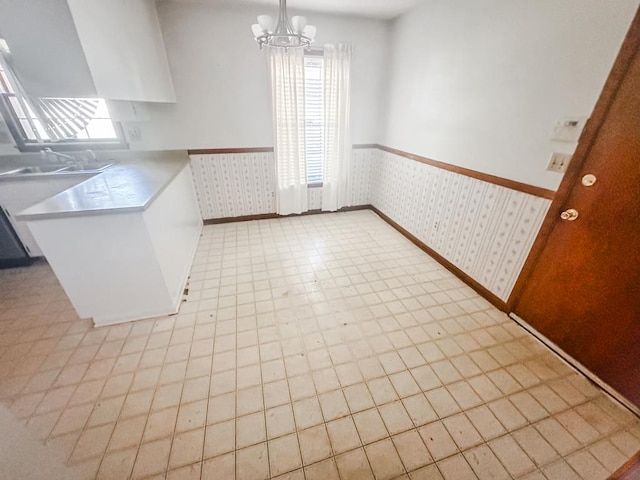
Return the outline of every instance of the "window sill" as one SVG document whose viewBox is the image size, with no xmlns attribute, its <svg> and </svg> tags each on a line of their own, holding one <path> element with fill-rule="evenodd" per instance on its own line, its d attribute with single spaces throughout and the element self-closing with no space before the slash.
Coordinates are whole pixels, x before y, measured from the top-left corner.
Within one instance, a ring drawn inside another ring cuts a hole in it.
<svg viewBox="0 0 640 480">
<path fill-rule="evenodd" d="M 307 188 L 319 188 L 323 187 L 323 183 L 321 182 L 319 183 L 311 183 L 307 184 Z"/>
</svg>

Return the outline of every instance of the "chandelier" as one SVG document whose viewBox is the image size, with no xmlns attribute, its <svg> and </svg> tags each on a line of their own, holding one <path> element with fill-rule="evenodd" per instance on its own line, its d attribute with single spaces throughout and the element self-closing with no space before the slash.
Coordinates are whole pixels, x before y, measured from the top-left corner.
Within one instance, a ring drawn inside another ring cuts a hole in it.
<svg viewBox="0 0 640 480">
<path fill-rule="evenodd" d="M 258 23 L 252 25 L 252 31 L 256 41 L 259 45 L 261 50 L 265 46 L 284 48 L 299 47 L 307 48 L 313 43 L 316 32 L 316 27 L 312 25 L 308 25 L 305 16 L 294 16 L 289 20 L 286 7 L 286 0 L 279 0 L 279 15 L 277 24 L 274 30 L 274 25 L 273 18 L 268 15 L 261 15 L 257 17 Z"/>
</svg>

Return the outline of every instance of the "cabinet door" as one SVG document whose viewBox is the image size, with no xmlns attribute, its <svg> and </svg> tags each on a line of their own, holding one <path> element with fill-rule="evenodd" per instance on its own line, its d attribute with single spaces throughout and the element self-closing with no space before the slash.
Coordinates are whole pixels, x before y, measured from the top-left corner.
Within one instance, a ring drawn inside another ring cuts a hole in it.
<svg viewBox="0 0 640 480">
<path fill-rule="evenodd" d="M 147 0 L 67 0 L 87 62 L 99 97 L 111 100 L 175 103 L 176 99 L 164 42 L 156 8 L 155 2 Z"/>
<path fill-rule="evenodd" d="M 176 99 L 164 42 L 154 0 L 0 0 L 0 31 L 11 49 L 15 68 L 27 92 L 34 97 L 97 97 L 114 100 L 175 103 Z"/>
</svg>

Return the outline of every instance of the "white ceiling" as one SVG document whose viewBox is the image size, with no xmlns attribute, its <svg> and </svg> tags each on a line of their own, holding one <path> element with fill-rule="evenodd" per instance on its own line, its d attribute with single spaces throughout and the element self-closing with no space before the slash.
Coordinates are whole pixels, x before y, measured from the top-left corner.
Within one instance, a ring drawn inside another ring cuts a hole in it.
<svg viewBox="0 0 640 480">
<path fill-rule="evenodd" d="M 396 17 L 409 10 L 416 4 L 418 0 L 287 0 L 287 6 L 296 9 L 321 12 L 354 15 L 365 17 L 383 19 L 391 19 Z M 264 5 L 277 10 L 278 0 L 170 0 L 176 2 L 194 2 L 216 5 L 236 5 L 245 4 Z M 266 10 L 265 13 L 271 13 Z"/>
</svg>

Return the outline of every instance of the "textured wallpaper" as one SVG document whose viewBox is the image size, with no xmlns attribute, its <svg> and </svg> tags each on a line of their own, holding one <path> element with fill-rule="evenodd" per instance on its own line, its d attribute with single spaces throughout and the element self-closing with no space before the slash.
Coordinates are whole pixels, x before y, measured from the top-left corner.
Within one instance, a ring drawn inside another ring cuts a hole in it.
<svg viewBox="0 0 640 480">
<path fill-rule="evenodd" d="M 261 153 L 200 155 L 191 155 L 191 166 L 195 188 L 203 219 L 225 218 L 270 213 L 275 212 L 275 165 L 273 153 Z"/>
<path fill-rule="evenodd" d="M 545 199 L 444 170 L 383 151 L 378 150 L 373 160 L 370 202 L 377 208 L 503 300 L 507 300 L 529 252 L 551 202 Z"/>
<path fill-rule="evenodd" d="M 196 155 L 191 155 L 191 167 L 197 196 L 203 219 L 235 217 L 276 212 L 275 195 L 275 164 L 273 152 L 261 153 Z M 369 204 L 369 192 L 371 180 L 371 165 L 377 149 L 360 150 L 356 149 L 353 154 L 350 173 L 351 183 L 351 206 Z M 309 210 L 316 210 L 322 208 L 322 188 L 317 188 L 308 188 Z"/>
</svg>

